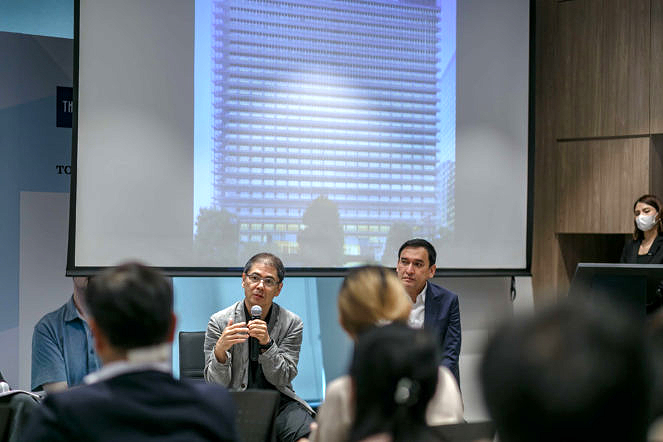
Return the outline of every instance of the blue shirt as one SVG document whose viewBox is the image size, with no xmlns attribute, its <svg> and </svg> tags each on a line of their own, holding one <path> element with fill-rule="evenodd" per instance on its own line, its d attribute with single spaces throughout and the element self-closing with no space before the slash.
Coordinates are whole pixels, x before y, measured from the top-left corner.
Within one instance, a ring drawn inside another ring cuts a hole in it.
<svg viewBox="0 0 663 442">
<path fill-rule="evenodd" d="M 94 349 L 91 333 L 87 323 L 80 317 L 72 296 L 68 302 L 53 312 L 47 314 L 35 325 L 32 340 L 32 354 L 31 387 L 33 391 L 47 383 L 66 381 L 70 387 L 81 383 L 86 375 L 99 369 L 101 365 Z"/>
</svg>

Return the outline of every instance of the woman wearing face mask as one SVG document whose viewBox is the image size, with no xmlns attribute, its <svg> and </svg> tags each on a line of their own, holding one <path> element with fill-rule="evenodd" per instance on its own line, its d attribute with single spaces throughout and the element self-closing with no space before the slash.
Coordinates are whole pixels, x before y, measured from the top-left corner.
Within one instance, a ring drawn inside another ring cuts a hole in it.
<svg viewBox="0 0 663 442">
<path fill-rule="evenodd" d="M 627 243 L 624 247 L 620 261 L 621 263 L 642 264 L 659 264 L 663 263 L 663 223 L 661 223 L 661 215 L 660 211 L 663 206 L 658 198 L 653 195 L 644 195 L 637 199 L 634 205 L 634 226 L 633 239 Z"/>
<path fill-rule="evenodd" d="M 623 250 L 620 262 L 631 264 L 663 264 L 663 223 L 661 223 L 661 202 L 655 195 L 644 195 L 637 199 L 634 205 L 634 230 L 632 240 L 628 241 Z M 649 281 L 647 287 L 646 310 L 649 315 L 660 308 L 663 303 L 663 282 Z"/>
</svg>

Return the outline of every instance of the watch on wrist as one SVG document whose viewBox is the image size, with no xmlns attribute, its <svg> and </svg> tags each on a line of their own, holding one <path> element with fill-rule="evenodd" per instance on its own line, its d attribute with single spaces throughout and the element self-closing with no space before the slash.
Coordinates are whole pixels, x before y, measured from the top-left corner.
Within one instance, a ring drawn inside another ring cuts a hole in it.
<svg viewBox="0 0 663 442">
<path fill-rule="evenodd" d="M 273 344 L 274 342 L 272 338 L 271 337 L 268 343 L 264 345 L 260 344 L 260 346 L 259 346 L 261 350 L 266 350 L 270 348 Z"/>
</svg>

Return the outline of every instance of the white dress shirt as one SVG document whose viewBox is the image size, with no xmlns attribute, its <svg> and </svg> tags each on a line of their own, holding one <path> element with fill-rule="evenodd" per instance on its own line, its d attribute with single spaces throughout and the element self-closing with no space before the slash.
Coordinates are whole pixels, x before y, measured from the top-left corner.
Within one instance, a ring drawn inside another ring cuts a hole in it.
<svg viewBox="0 0 663 442">
<path fill-rule="evenodd" d="M 423 289 L 417 296 L 412 306 L 412 309 L 409 316 L 408 323 L 409 326 L 416 329 L 420 329 L 424 327 L 425 309 L 425 297 L 427 286 L 427 282 Z M 412 300 L 411 299 L 408 295 L 408 299 Z"/>
</svg>

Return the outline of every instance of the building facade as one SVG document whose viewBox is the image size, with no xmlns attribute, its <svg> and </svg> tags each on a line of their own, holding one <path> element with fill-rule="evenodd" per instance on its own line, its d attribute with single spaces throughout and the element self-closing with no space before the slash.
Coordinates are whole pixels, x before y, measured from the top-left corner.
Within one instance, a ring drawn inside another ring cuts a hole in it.
<svg viewBox="0 0 663 442">
<path fill-rule="evenodd" d="M 455 74 L 439 61 L 440 6 L 434 1 L 399 1 L 232 0 L 212 2 L 213 111 L 214 115 L 214 206 L 237 215 L 240 227 L 240 242 L 270 243 L 285 255 L 297 256 L 299 232 L 306 228 L 301 219 L 313 200 L 324 196 L 336 206 L 344 235 L 343 251 L 347 261 L 357 258 L 380 260 L 389 231 L 394 223 L 409 224 L 419 236 L 435 236 L 435 229 L 453 224 L 453 161 L 453 157 L 440 153 L 440 146 L 453 151 L 455 122 L 440 123 L 439 116 L 449 104 L 440 91 L 445 76 L 453 75 L 455 96 Z"/>
</svg>

